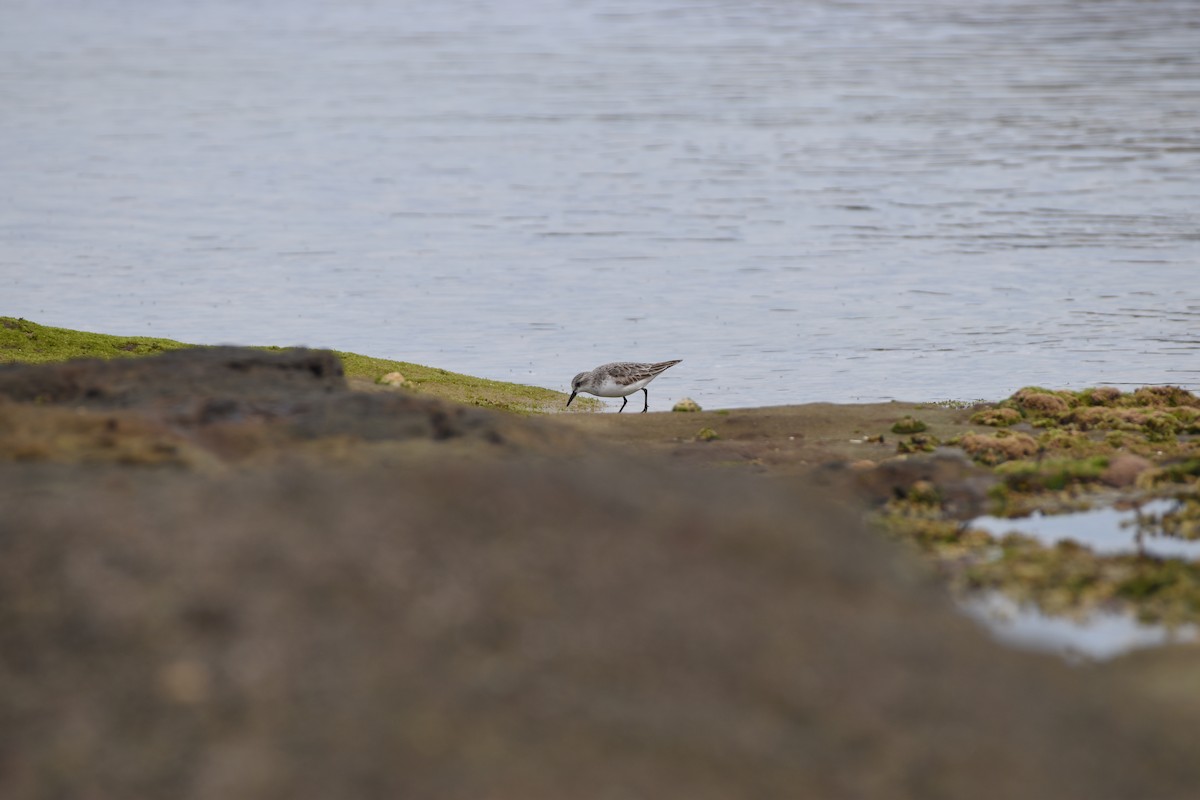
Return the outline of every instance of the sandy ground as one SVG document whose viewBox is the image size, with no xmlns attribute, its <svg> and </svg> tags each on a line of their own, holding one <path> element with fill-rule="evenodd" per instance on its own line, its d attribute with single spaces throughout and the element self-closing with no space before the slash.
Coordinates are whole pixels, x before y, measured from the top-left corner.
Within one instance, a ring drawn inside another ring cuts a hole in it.
<svg viewBox="0 0 1200 800">
<path fill-rule="evenodd" d="M 821 403 L 712 412 L 627 414 L 598 413 L 554 415 L 550 420 L 604 441 L 637 446 L 640 451 L 665 455 L 678 462 L 747 467 L 755 471 L 783 475 L 803 474 L 831 462 L 878 461 L 895 455 L 898 441 L 907 437 L 890 432 L 893 424 L 907 416 L 915 416 L 927 425 L 927 433 L 946 439 L 959 432 L 972 412 L 968 410 L 913 403 L 893 402 L 870 404 L 839 404 Z M 707 440 L 698 436 L 705 428 L 716 434 L 716 439 Z"/>
</svg>

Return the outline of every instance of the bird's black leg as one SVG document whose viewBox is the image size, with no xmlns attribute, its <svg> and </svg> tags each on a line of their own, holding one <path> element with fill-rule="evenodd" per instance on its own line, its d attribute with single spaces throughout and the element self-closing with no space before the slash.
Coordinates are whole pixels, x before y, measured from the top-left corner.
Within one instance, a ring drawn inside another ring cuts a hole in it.
<svg viewBox="0 0 1200 800">
<path fill-rule="evenodd" d="M 642 414 L 643 413 L 646 413 L 648 409 L 648 390 L 645 388 L 642 389 L 645 395 L 645 402 Z"/>
<path fill-rule="evenodd" d="M 617 413 L 621 413 L 623 410 L 628 401 L 627 402 L 627 397 L 624 397 L 622 406 Z"/>
</svg>

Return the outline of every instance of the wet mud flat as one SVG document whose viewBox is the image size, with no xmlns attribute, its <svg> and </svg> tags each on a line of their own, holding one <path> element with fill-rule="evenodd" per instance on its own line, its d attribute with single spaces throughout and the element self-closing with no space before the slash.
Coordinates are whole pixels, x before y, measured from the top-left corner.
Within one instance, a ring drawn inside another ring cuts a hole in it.
<svg viewBox="0 0 1200 800">
<path fill-rule="evenodd" d="M 675 460 L 758 474 L 785 483 L 801 478 L 827 488 L 830 497 L 850 500 L 878 530 L 916 550 L 968 608 L 1002 597 L 1032 624 L 1044 614 L 1083 626 L 1128 622 L 1133 643 L 1153 632 L 1162 641 L 1182 641 L 1200 620 L 1200 462 L 1200 397 L 1175 386 L 1149 386 L 1125 392 L 1107 386 L 1075 392 L 1026 387 L 1001 402 L 966 405 L 895 403 L 852 405 L 826 404 L 666 415 L 625 422 L 612 415 L 571 416 L 569 424 L 605 439 L 637 444 Z"/>
<path fill-rule="evenodd" d="M 1138 672 L 1155 691 L 1136 691 L 1124 671 L 1073 669 L 1054 659 L 1003 649 L 955 610 L 937 580 L 909 549 L 865 529 L 855 508 L 888 473 L 896 440 L 875 441 L 874 419 L 923 412 L 886 405 L 838 423 L 836 407 L 777 413 L 755 428 L 756 411 L 698 419 L 689 415 L 516 417 L 371 384 L 352 389 L 329 353 L 206 348 L 123 362 L 87 361 L 0 370 L 0 797 L 698 797 L 1059 798 L 1192 797 L 1200 781 L 1193 745 L 1196 716 L 1171 701 L 1180 673 L 1155 662 Z M 968 409 L 929 409 L 925 436 L 954 428 Z M 697 424 L 715 429 L 718 439 L 689 439 L 652 426 Z M 773 447 L 780 480 L 747 473 L 771 469 Z"/>
</svg>

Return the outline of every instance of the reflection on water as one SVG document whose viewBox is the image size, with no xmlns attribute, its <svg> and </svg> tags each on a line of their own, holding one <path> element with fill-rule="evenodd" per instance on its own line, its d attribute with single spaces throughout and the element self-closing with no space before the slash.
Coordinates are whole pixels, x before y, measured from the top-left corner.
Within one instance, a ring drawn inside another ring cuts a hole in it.
<svg viewBox="0 0 1200 800">
<path fill-rule="evenodd" d="M 1108 659 L 1132 650 L 1169 644 L 1196 642 L 1198 630 L 1194 625 L 1169 626 L 1139 622 L 1131 613 L 1095 612 L 1076 619 L 1045 615 L 1034 606 L 1017 604 L 1000 593 L 986 593 L 962 602 L 961 606 L 968 615 L 986 626 L 996 639 L 1011 646 L 1054 653 L 1073 661 Z"/>
<path fill-rule="evenodd" d="M 612 359 L 685 360 L 652 403 L 660 409 L 687 395 L 709 407 L 812 400 L 996 398 L 1024 384 L 1200 384 L 1200 288 L 1195 279 L 1200 253 L 1200 52 L 1192 0 L 974 4 L 919 0 L 859 3 L 506 0 L 490 3 L 181 2 L 69 3 L 9 0 L 0 9 L 2 144 L 21 158 L 1 159 L 0 311 L 59 325 L 205 341 L 327 345 L 558 388 L 578 371 Z"/>
<path fill-rule="evenodd" d="M 1160 535 L 1164 518 L 1169 521 L 1181 508 L 1181 500 L 1154 500 L 1129 509 L 1106 508 L 1048 516 L 1036 513 L 1024 518 L 1000 518 L 989 516 L 978 517 L 969 523 L 970 527 L 983 530 L 995 537 L 1016 533 L 1033 538 L 1049 547 L 1064 541 L 1073 541 L 1089 548 L 1100 555 L 1123 554 L 1143 554 L 1157 557 L 1200 560 L 1200 541 Z"/>
</svg>

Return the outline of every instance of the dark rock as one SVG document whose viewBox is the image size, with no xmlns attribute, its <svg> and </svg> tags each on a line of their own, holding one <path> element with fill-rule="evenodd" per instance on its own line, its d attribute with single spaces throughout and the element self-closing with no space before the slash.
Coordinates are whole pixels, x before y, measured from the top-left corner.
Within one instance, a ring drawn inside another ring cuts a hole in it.
<svg viewBox="0 0 1200 800">
<path fill-rule="evenodd" d="M 472 434 L 493 440 L 504 437 L 495 430 L 505 425 L 502 416 L 407 393 L 359 393 L 348 390 L 340 360 L 332 352 L 300 349 L 277 351 L 225 347 L 187 349 L 139 359 L 83 360 L 55 364 L 0 367 L 0 398 L 43 406 L 63 405 L 86 410 L 133 410 L 183 430 L 254 421 L 273 423 L 289 436 L 307 440 L 329 436 L 347 436 L 370 440 L 419 438 L 448 439 Z"/>
<path fill-rule="evenodd" d="M 957 519 L 969 519 L 982 513 L 986 507 L 988 491 L 999 481 L 994 473 L 975 464 L 958 450 L 946 450 L 927 456 L 914 456 L 885 460 L 875 465 L 832 463 L 818 468 L 811 478 L 818 484 L 835 490 L 835 494 L 846 494 L 870 505 L 879 505 L 889 500 L 905 498 L 915 484 L 929 484 L 935 487 L 948 516 Z"/>
<path fill-rule="evenodd" d="M 295 349 L 275 352 L 246 348 L 216 347 L 177 350 L 146 358 L 101 360 L 89 359 L 50 364 L 0 366 L 0 396 L 21 402 L 77 405 L 100 408 L 113 408 L 185 406 L 197 399 L 237 397 L 244 405 L 283 405 L 296 398 L 346 389 L 341 361 L 329 351 Z"/>
</svg>

